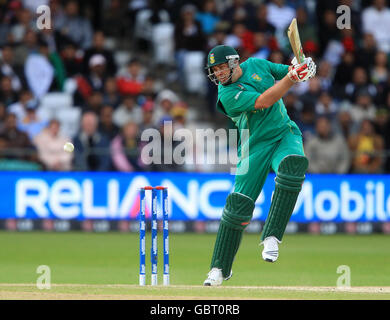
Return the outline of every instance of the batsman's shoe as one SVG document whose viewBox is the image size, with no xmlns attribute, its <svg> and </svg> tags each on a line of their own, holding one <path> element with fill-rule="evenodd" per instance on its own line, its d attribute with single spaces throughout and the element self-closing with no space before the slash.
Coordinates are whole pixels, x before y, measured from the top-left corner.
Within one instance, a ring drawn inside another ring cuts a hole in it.
<svg viewBox="0 0 390 320">
<path fill-rule="evenodd" d="M 208 274 L 208 276 L 203 285 L 206 286 L 218 286 L 222 284 L 223 280 L 227 280 L 231 278 L 232 274 L 232 271 L 231 271 L 229 276 L 225 278 L 223 278 L 222 271 L 222 269 L 216 268 L 212 268 Z"/>
<path fill-rule="evenodd" d="M 270 262 L 274 262 L 277 260 L 278 256 L 278 243 L 280 243 L 280 242 L 276 237 L 272 236 L 265 238 L 262 243 L 264 246 L 264 248 L 262 252 L 262 257 L 265 261 Z"/>
</svg>

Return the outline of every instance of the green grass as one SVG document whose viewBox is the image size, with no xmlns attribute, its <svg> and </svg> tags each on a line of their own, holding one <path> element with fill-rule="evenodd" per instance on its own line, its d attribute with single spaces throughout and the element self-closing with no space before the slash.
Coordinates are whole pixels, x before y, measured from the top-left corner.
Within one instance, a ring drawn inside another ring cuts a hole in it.
<svg viewBox="0 0 390 320">
<path fill-rule="evenodd" d="M 120 285 L 134 285 L 138 284 L 139 258 L 139 246 L 138 235 L 134 233 L 55 233 L 33 232 L 26 233 L 0 232 L 0 284 L 35 284 L 38 277 L 36 270 L 39 265 L 48 265 L 51 269 L 51 283 L 56 284 L 73 284 L 96 285 L 88 287 L 53 286 L 50 292 L 57 293 L 83 293 L 83 290 L 98 294 L 127 294 L 147 296 L 152 295 L 184 297 L 231 297 L 253 298 L 352 299 L 390 299 L 390 293 L 322 292 L 314 292 L 271 289 L 241 288 L 249 286 L 282 286 L 335 287 L 338 276 L 337 267 L 344 264 L 351 268 L 351 287 L 390 287 L 390 237 L 385 235 L 286 235 L 280 247 L 280 256 L 278 261 L 272 264 L 264 262 L 261 258 L 261 249 L 258 245 L 259 235 L 245 234 L 233 267 L 234 275 L 225 285 L 230 288 L 210 288 L 194 287 L 202 284 L 208 271 L 215 238 L 215 234 L 170 234 L 170 266 L 172 287 L 142 288 L 135 286 L 110 287 L 97 285 L 115 284 Z M 40 292 L 35 286 L 20 287 L 0 285 L 0 291 L 16 291 L 22 288 L 24 292 Z M 160 236 L 159 241 L 160 248 L 159 281 L 162 282 L 162 241 Z M 147 283 L 150 279 L 149 246 L 147 246 Z M 151 241 L 147 233 L 147 245 Z"/>
</svg>

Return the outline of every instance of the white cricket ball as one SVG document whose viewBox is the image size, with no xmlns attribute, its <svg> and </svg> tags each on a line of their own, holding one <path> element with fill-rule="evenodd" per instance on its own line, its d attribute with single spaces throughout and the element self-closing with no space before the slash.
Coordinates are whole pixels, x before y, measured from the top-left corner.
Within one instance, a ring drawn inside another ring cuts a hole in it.
<svg viewBox="0 0 390 320">
<path fill-rule="evenodd" d="M 74 148 L 74 145 L 70 142 L 66 142 L 68 143 L 65 143 L 64 147 L 64 151 L 69 152 L 69 153 L 73 152 Z"/>
</svg>

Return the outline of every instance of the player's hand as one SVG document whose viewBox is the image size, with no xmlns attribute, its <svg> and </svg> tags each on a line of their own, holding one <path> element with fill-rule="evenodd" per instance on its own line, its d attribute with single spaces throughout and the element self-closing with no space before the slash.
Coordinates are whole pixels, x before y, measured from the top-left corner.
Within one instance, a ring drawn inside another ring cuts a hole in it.
<svg viewBox="0 0 390 320">
<path fill-rule="evenodd" d="M 310 79 L 314 77 L 316 73 L 316 65 L 312 58 L 310 57 L 306 58 L 305 57 L 304 62 L 308 64 L 309 75 L 308 79 Z"/>
<path fill-rule="evenodd" d="M 293 64 L 291 69 L 287 74 L 291 81 L 296 82 L 303 82 L 314 77 L 316 73 L 316 66 L 312 58 L 308 57 L 309 58 L 305 58 L 304 62 L 300 64 Z"/>
</svg>

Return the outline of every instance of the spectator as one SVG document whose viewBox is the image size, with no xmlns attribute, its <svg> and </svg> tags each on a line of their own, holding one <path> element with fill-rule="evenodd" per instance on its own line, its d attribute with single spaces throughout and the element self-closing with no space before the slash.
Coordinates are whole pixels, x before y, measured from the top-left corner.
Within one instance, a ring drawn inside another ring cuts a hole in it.
<svg viewBox="0 0 390 320">
<path fill-rule="evenodd" d="M 67 42 L 68 42 L 72 41 L 68 38 L 63 36 L 57 31 L 52 28 L 47 28 L 40 30 L 39 37 L 40 40 L 46 42 L 50 53 L 55 53 L 53 52 L 59 53 L 61 45 L 62 45 Z"/>
<path fill-rule="evenodd" d="M 347 29 L 342 29 L 340 32 L 340 37 L 341 37 L 340 41 L 344 52 L 350 52 L 354 53 L 356 50 L 357 42 L 354 33 L 355 32 L 353 28 L 345 28 Z"/>
<path fill-rule="evenodd" d="M 377 103 L 378 105 L 382 105 L 388 107 L 388 96 L 390 93 L 390 73 L 389 75 L 386 82 L 383 86 L 384 87 L 379 87 L 378 97 L 378 101 Z"/>
<path fill-rule="evenodd" d="M 106 61 L 105 57 L 101 54 L 94 54 L 89 60 L 88 64 L 89 66 L 89 72 L 86 78 L 86 79 L 92 90 L 97 91 L 103 92 L 105 83 L 107 77 L 106 70 L 107 64 L 106 66 Z"/>
<path fill-rule="evenodd" d="M 251 24 L 251 23 L 254 18 L 255 9 L 252 3 L 251 3 L 246 0 L 233 0 L 233 4 L 227 8 L 226 8 L 222 14 L 222 19 L 231 23 L 246 23 Z"/>
<path fill-rule="evenodd" d="M 334 85 L 339 92 L 349 83 L 352 81 L 352 75 L 354 70 L 356 66 L 354 54 L 350 52 L 347 52 L 343 54 L 341 63 L 338 65 L 335 74 L 334 81 Z"/>
<path fill-rule="evenodd" d="M 317 53 L 319 48 L 318 47 L 318 39 L 316 26 L 308 21 L 308 14 L 304 7 L 299 7 L 296 11 L 296 16 L 299 33 L 304 52 L 305 52 L 306 56 L 308 55 L 312 56 L 312 53 Z"/>
<path fill-rule="evenodd" d="M 186 4 L 181 9 L 181 13 L 180 18 L 177 23 L 175 27 L 175 37 L 176 51 L 186 50 L 189 51 L 201 51 L 205 49 L 205 37 L 202 31 L 202 28 L 199 22 L 195 20 L 195 18 L 197 11 L 195 6 L 190 4 Z"/>
<path fill-rule="evenodd" d="M 96 55 L 102 55 L 104 58 L 107 74 L 110 76 L 115 76 L 117 69 L 114 59 L 112 51 L 105 48 L 105 34 L 101 31 L 95 31 L 93 38 L 93 46 L 88 49 L 85 52 L 83 60 L 84 62 L 84 73 L 88 73 L 90 67 L 89 63 L 91 58 Z"/>
<path fill-rule="evenodd" d="M 61 3 L 61 0 L 49 0 L 49 5 L 51 16 L 52 26 L 55 31 L 55 32 L 59 32 L 60 27 L 64 22 L 65 18 L 65 14 L 63 6 Z"/>
<path fill-rule="evenodd" d="M 21 9 L 17 11 L 17 16 L 16 14 L 17 22 L 11 28 L 9 33 L 10 41 L 15 44 L 18 44 L 22 42 L 27 31 L 34 28 L 34 21 L 33 23 L 31 12 L 27 9 L 21 8 Z"/>
<path fill-rule="evenodd" d="M 390 53 L 390 32 L 389 34 L 390 26 L 390 9 L 386 7 L 386 0 L 374 0 L 373 5 L 363 10 L 362 15 L 363 32 L 368 33 L 372 33 L 374 36 L 379 49 L 387 53 Z"/>
<path fill-rule="evenodd" d="M 318 78 L 320 82 L 321 86 L 321 90 L 331 90 L 332 88 L 333 79 L 332 66 L 329 62 L 323 60 L 319 63 L 316 78 Z"/>
<path fill-rule="evenodd" d="M 243 47 L 243 40 L 242 42 L 243 35 L 246 31 L 246 29 L 245 24 L 241 23 L 235 23 L 232 27 L 232 31 L 226 37 L 225 42 L 224 44 L 232 47 L 236 49 L 239 49 Z"/>
<path fill-rule="evenodd" d="M 103 97 L 103 103 L 111 106 L 115 109 L 117 108 L 121 101 L 121 97 L 118 91 L 117 83 L 115 78 L 111 77 L 107 78 L 105 83 Z"/>
<path fill-rule="evenodd" d="M 14 50 L 14 62 L 16 66 L 24 66 L 26 62 L 28 56 L 32 53 L 36 53 L 38 50 L 38 38 L 36 33 L 32 30 L 27 30 L 24 37 L 23 42 L 16 46 Z"/>
<path fill-rule="evenodd" d="M 130 21 L 129 22 L 130 26 L 129 26 L 131 31 L 133 31 L 134 27 L 134 22 L 135 24 L 137 14 L 142 10 L 149 8 L 148 3 L 150 1 L 146 0 L 133 0 L 128 3 L 127 13 Z M 116 23 L 119 20 L 115 20 Z"/>
<path fill-rule="evenodd" d="M 381 51 L 380 51 L 376 53 L 375 58 L 375 64 L 371 70 L 371 82 L 376 85 L 384 85 L 387 80 L 389 74 L 388 69 L 388 58 L 386 53 Z"/>
<path fill-rule="evenodd" d="M 150 73 L 146 74 L 141 93 L 138 95 L 137 100 L 138 104 L 140 105 L 144 104 L 147 100 L 154 100 L 159 92 L 161 91 L 162 87 L 161 83 L 159 83 L 156 79 L 156 78 L 153 73 Z"/>
<path fill-rule="evenodd" d="M 100 115 L 98 131 L 102 134 L 106 136 L 110 141 L 119 133 L 119 129 L 113 122 L 113 107 L 109 105 L 105 105 L 101 108 Z"/>
<path fill-rule="evenodd" d="M 272 52 L 271 53 L 269 59 L 271 62 L 279 64 L 283 64 L 285 59 L 284 55 L 283 54 L 280 50 L 276 50 Z"/>
<path fill-rule="evenodd" d="M 8 152 L 9 154 L 8 142 L 1 134 L 0 137 L 0 166 L 3 166 L 4 163 L 7 162 Z M 3 168 L 0 169 L 4 170 Z"/>
<path fill-rule="evenodd" d="M 345 97 L 350 101 L 354 103 L 356 102 L 356 99 L 359 92 L 364 91 L 368 92 L 369 95 L 374 96 L 376 95 L 377 91 L 376 87 L 368 82 L 367 74 L 364 68 L 360 67 L 356 67 L 353 73 L 352 82 L 348 83 L 345 87 Z"/>
<path fill-rule="evenodd" d="M 46 169 L 52 171 L 67 171 L 71 170 L 72 161 L 73 153 L 64 152 L 63 148 L 65 143 L 70 140 L 66 137 L 62 136 L 60 133 L 60 122 L 55 119 L 51 119 L 47 127 L 43 129 L 40 133 L 35 136 L 33 142 L 36 147 L 38 151 L 38 156 L 39 160 L 43 163 Z"/>
<path fill-rule="evenodd" d="M 233 29 L 232 34 L 228 35 L 226 40 L 226 44 L 236 48 L 241 49 L 241 59 L 243 55 L 245 55 L 244 51 L 249 55 L 250 55 L 255 52 L 254 37 L 254 33 L 247 29 L 247 28 L 244 23 L 238 22 L 233 25 Z"/>
<path fill-rule="evenodd" d="M 28 90 L 24 90 L 20 92 L 18 101 L 8 106 L 7 111 L 7 112 L 15 114 L 17 118 L 17 123 L 21 123 L 25 117 L 26 115 L 26 103 L 31 100 L 33 99 L 33 97 L 32 93 Z"/>
<path fill-rule="evenodd" d="M 185 64 L 186 56 L 188 52 L 202 52 L 206 47 L 206 39 L 202 31 L 202 28 L 199 22 L 195 20 L 196 10 L 196 6 L 189 4 L 182 6 L 180 18 L 176 24 L 174 33 L 175 45 L 176 57 L 179 80 L 184 80 L 180 78 L 185 72 Z"/>
<path fill-rule="evenodd" d="M 349 7 L 350 8 L 351 18 L 351 27 L 354 31 L 357 40 L 358 39 L 362 39 L 363 37 L 362 28 L 361 9 L 362 4 L 364 7 L 364 2 L 360 5 L 356 5 L 358 4 L 353 0 L 340 0 L 337 5 L 345 5 Z M 371 3 L 372 0 L 370 0 Z"/>
<path fill-rule="evenodd" d="M 251 31 L 264 33 L 269 37 L 274 35 L 276 30 L 276 29 L 272 24 L 268 22 L 268 12 L 267 5 L 263 3 L 260 3 L 256 10 L 256 18 L 247 22 L 247 26 Z"/>
<path fill-rule="evenodd" d="M 166 90 L 161 91 L 156 98 L 155 103 L 154 119 L 154 123 L 157 125 L 161 123 L 162 118 L 170 116 L 170 112 L 174 104 L 175 104 L 180 101 L 179 100 L 178 96 L 172 91 L 168 89 L 164 89 Z"/>
<path fill-rule="evenodd" d="M 32 161 L 36 161 L 37 159 L 36 151 L 29 138 L 27 134 L 17 128 L 16 116 L 12 113 L 8 113 L 5 118 L 4 127 L 0 134 L 7 142 L 7 146 L 10 150 L 8 158 L 24 160 Z"/>
<path fill-rule="evenodd" d="M 10 45 L 6 45 L 2 47 L 0 58 L 1 56 L 0 63 L 0 77 L 6 76 L 11 78 L 12 90 L 19 91 L 25 83 L 24 75 L 23 74 L 23 70 L 20 66 L 16 66 L 14 59 L 14 55 L 12 47 Z"/>
<path fill-rule="evenodd" d="M 157 129 L 153 121 L 154 102 L 150 101 L 147 101 L 143 104 L 142 109 L 142 121 L 139 127 L 139 130 L 142 135 L 142 133 L 143 131 L 149 129 Z"/>
<path fill-rule="evenodd" d="M 196 15 L 196 20 L 199 21 L 202 27 L 202 30 L 205 35 L 211 35 L 215 30 L 217 23 L 222 19 L 218 15 L 215 0 L 204 0 L 203 2 L 202 11 L 198 12 Z"/>
<path fill-rule="evenodd" d="M 134 38 L 137 49 L 144 51 L 150 49 L 151 44 L 151 40 L 155 37 L 154 33 L 156 26 L 166 23 L 170 23 L 170 17 L 169 12 L 165 9 L 165 5 L 162 1 L 154 0 L 149 0 L 149 7 L 140 8 L 136 14 L 135 21 Z"/>
<path fill-rule="evenodd" d="M 252 56 L 256 58 L 264 59 L 268 59 L 270 52 L 269 48 L 267 44 L 267 37 L 265 33 L 261 32 L 255 32 L 253 36 L 254 52 Z"/>
<path fill-rule="evenodd" d="M 27 101 L 25 105 L 25 115 L 21 122 L 17 124 L 19 129 L 27 134 L 32 142 L 36 135 L 40 133 L 47 125 L 47 121 L 43 120 L 37 115 L 37 111 L 39 103 L 36 99 L 32 99 Z"/>
<path fill-rule="evenodd" d="M 309 140 L 315 133 L 315 118 L 314 105 L 310 104 L 311 103 L 307 103 L 303 105 L 301 113 L 300 119 L 297 123 L 302 133 L 303 141 Z"/>
<path fill-rule="evenodd" d="M 350 166 L 350 157 L 347 143 L 341 135 L 333 134 L 331 129 L 331 125 L 329 121 L 326 117 L 319 117 L 316 122 L 316 136 L 306 141 L 305 146 L 305 153 L 309 161 L 309 172 L 314 173 L 347 173 Z"/>
<path fill-rule="evenodd" d="M 69 78 L 82 74 L 83 71 L 82 58 L 77 52 L 77 46 L 71 41 L 65 41 L 62 45 L 61 51 L 61 55 L 66 72 L 67 77 Z"/>
<path fill-rule="evenodd" d="M 321 85 L 320 81 L 316 76 L 308 81 L 308 89 L 305 93 L 305 94 L 300 97 L 300 99 L 304 104 L 307 103 L 312 105 L 316 104 L 322 91 L 321 90 Z"/>
<path fill-rule="evenodd" d="M 64 84 L 66 77 L 66 73 L 64 65 L 61 58 L 57 52 L 55 51 L 50 51 L 48 43 L 44 40 L 40 40 L 39 43 L 39 48 L 40 52 L 50 63 L 53 68 L 54 71 L 54 75 L 52 84 L 50 88 L 50 91 L 63 91 Z"/>
<path fill-rule="evenodd" d="M 315 107 L 316 117 L 322 116 L 327 117 L 329 121 L 333 124 L 334 119 L 335 120 L 338 109 L 338 108 L 332 97 L 329 92 L 325 91 L 323 91 L 320 96 L 318 101 Z"/>
<path fill-rule="evenodd" d="M 0 46 L 2 46 L 8 43 L 12 40 L 10 36 L 9 35 L 12 22 L 13 24 L 16 20 L 16 13 L 18 9 L 19 11 L 21 7 L 21 3 L 17 3 L 17 8 L 15 8 L 15 2 L 13 3 L 2 2 L 0 5 Z"/>
<path fill-rule="evenodd" d="M 289 25 L 296 14 L 294 9 L 285 5 L 284 0 L 272 0 L 268 5 L 267 9 L 268 13 L 267 20 L 271 24 L 276 28 L 276 32 L 284 32 Z"/>
<path fill-rule="evenodd" d="M 375 122 L 376 132 L 381 136 L 384 138 L 384 145 L 386 150 L 390 150 L 390 109 L 382 108 L 381 108 L 377 110 L 376 115 Z"/>
<path fill-rule="evenodd" d="M 301 108 L 302 108 L 300 101 L 299 101 L 297 96 L 294 92 L 290 90 L 283 98 L 283 101 L 285 105 L 288 114 L 291 120 L 296 121 L 298 121 Z"/>
<path fill-rule="evenodd" d="M 115 169 L 119 171 L 126 172 L 143 171 L 145 167 L 142 161 L 141 156 L 141 152 L 142 146 L 141 142 L 139 138 L 138 125 L 133 122 L 127 122 L 123 127 L 120 134 L 115 137 L 111 143 L 110 147 L 112 158 L 112 162 Z"/>
<path fill-rule="evenodd" d="M 1 133 L 4 129 L 6 116 L 7 116 L 6 106 L 1 102 L 0 103 L 0 131 Z"/>
<path fill-rule="evenodd" d="M 266 1 L 240 0 L 221 1 L 209 0 L 185 1 L 177 0 L 161 1 L 136 0 L 130 1 L 108 0 L 99 8 L 77 1 L 42 0 L 0 1 L 0 129 L 5 131 L 5 114 L 10 113 L 16 114 L 18 126 L 33 136 L 40 130 L 38 119 L 51 119 L 50 97 L 45 97 L 47 92 L 63 90 L 73 95 L 73 107 L 64 111 L 64 128 L 74 132 L 69 126 L 79 127 L 79 123 L 70 123 L 81 109 L 83 113 L 93 111 L 99 118 L 98 133 L 112 141 L 127 122 L 137 122 L 140 131 L 155 127 L 161 129 L 163 119 L 172 119 L 174 131 L 180 127 L 197 127 L 205 125 L 230 126 L 217 117 L 215 105 L 218 87 L 205 80 L 204 61 L 206 51 L 219 44 L 233 45 L 238 51 L 242 62 L 251 56 L 267 59 L 276 63 L 289 64 L 293 55 L 286 36 L 286 28 L 290 21 L 289 14 L 296 16 L 304 53 L 316 60 L 317 74 L 315 78 L 297 85 L 283 98 L 288 113 L 302 131 L 305 144 L 316 134 L 315 118 L 326 116 L 332 125 L 331 137 L 342 135 L 346 141 L 360 130 L 361 121 L 367 118 L 375 122 L 375 128 L 384 141 L 384 149 L 390 149 L 388 138 L 389 117 L 387 113 L 390 97 L 389 51 L 390 45 L 386 18 L 390 11 L 386 0 L 365 0 L 361 3 L 351 0 L 318 2 L 271 0 Z M 53 28 L 37 31 L 35 24 L 35 8 L 38 3 L 50 5 Z M 337 7 L 341 4 L 351 7 L 351 29 L 337 28 Z M 44 97 L 41 109 L 27 111 L 27 102 L 38 97 Z M 122 45 L 123 38 L 128 35 L 146 43 L 136 46 L 134 42 L 128 47 Z M 182 168 L 152 166 L 151 170 L 177 170 Z M 208 170 L 203 167 L 182 166 L 184 170 Z M 179 107 L 183 93 L 189 109 Z M 134 13 L 133 19 L 122 20 L 128 13 L 127 7 Z M 382 169 L 390 173 L 390 156 Z M 0 140 L 3 148 L 8 148 L 4 135 Z M 111 26 L 108 21 L 122 22 Z M 96 26 L 93 31 L 88 20 Z M 136 29 L 127 27 L 136 23 Z M 117 64 L 122 67 L 117 74 Z"/>
<path fill-rule="evenodd" d="M 119 0 L 110 0 L 108 6 L 108 7 L 105 11 L 104 9 L 102 26 L 105 36 L 119 38 L 124 36 L 126 30 L 129 30 L 130 28 L 128 19 L 126 15 L 126 8 L 123 8 L 123 3 Z M 122 23 L 118 23 L 119 20 Z"/>
<path fill-rule="evenodd" d="M 357 49 L 356 54 L 356 64 L 366 69 L 366 71 L 369 71 L 374 64 L 375 62 L 374 58 L 376 54 L 377 50 L 375 39 L 372 33 L 365 33 L 363 37 L 363 40 L 362 47 Z"/>
<path fill-rule="evenodd" d="M 40 47 L 40 51 L 36 53 L 31 53 L 27 58 L 25 66 L 25 73 L 27 81 L 29 88 L 35 97 L 38 99 L 42 98 L 50 89 L 53 84 L 55 74 L 54 73 L 55 71 L 46 54 L 46 48 L 44 44 Z"/>
<path fill-rule="evenodd" d="M 216 25 L 214 33 L 208 37 L 207 50 L 211 50 L 214 46 L 219 45 L 226 44 L 227 32 L 229 28 L 229 24 L 226 22 L 221 21 Z"/>
<path fill-rule="evenodd" d="M 173 125 L 174 131 L 178 129 L 185 128 L 186 126 L 187 119 L 188 107 L 185 103 L 181 102 L 177 102 L 172 108 L 170 112 L 173 121 Z"/>
<path fill-rule="evenodd" d="M 123 101 L 121 105 L 115 110 L 113 116 L 113 121 L 116 126 L 121 127 L 130 121 L 137 123 L 135 124 L 140 124 L 142 120 L 142 114 L 140 106 L 136 104 L 136 101 L 134 96 L 130 95 L 126 95 L 123 99 Z"/>
<path fill-rule="evenodd" d="M 49 0 L 19 0 L 22 2 L 24 7 L 32 13 L 35 14 L 37 10 L 38 7 L 42 5 L 49 5 Z"/>
<path fill-rule="evenodd" d="M 336 12 L 335 10 L 327 9 L 325 11 L 320 13 L 320 20 L 321 18 L 320 24 L 318 28 L 319 39 L 320 45 L 320 54 L 324 53 L 326 49 L 332 40 L 340 40 L 340 31 L 337 27 L 336 18 L 337 20 Z"/>
<path fill-rule="evenodd" d="M 385 163 L 385 171 L 386 173 L 390 173 L 390 153 L 389 155 L 390 149 L 390 93 L 388 93 L 387 98 L 386 105 L 382 108 L 378 110 L 376 117 L 377 128 L 380 135 L 384 138 L 385 148 L 387 151 L 387 155 Z"/>
<path fill-rule="evenodd" d="M 356 104 L 352 105 L 351 112 L 350 110 L 352 120 L 354 124 L 355 128 L 360 126 L 363 119 L 375 120 L 376 108 L 372 103 L 372 100 L 370 95 L 367 91 L 363 89 L 358 93 L 356 101 Z"/>
<path fill-rule="evenodd" d="M 133 58 L 128 64 L 126 70 L 120 73 L 117 80 L 117 84 L 119 91 L 122 95 L 137 95 L 141 93 L 145 79 L 145 75 L 142 69 L 141 62 L 137 58 Z"/>
<path fill-rule="evenodd" d="M 87 112 L 83 114 L 81 121 L 81 130 L 74 140 L 75 153 L 74 164 L 75 170 L 84 171 L 109 171 L 111 168 L 110 157 L 107 151 L 109 144 L 108 139 L 97 130 L 98 126 L 98 119 L 96 114 L 92 112 Z"/>
<path fill-rule="evenodd" d="M 382 173 L 382 164 L 383 164 L 381 151 L 383 151 L 384 143 L 383 138 L 375 133 L 374 127 L 371 121 L 365 118 L 361 123 L 360 130 L 356 135 L 352 135 L 349 140 L 349 147 L 353 153 L 352 168 L 352 173 Z"/>
<path fill-rule="evenodd" d="M 348 106 L 346 109 L 343 105 L 337 115 L 337 117 L 336 124 L 337 122 L 336 131 L 337 132 L 343 136 L 347 142 L 354 128 L 353 127 L 353 121 Z"/>
<path fill-rule="evenodd" d="M 1 101 L 7 106 L 8 106 L 14 103 L 18 100 L 18 96 L 17 91 L 12 88 L 12 78 L 8 76 L 3 76 L 0 80 L 0 101 Z"/>
<path fill-rule="evenodd" d="M 88 96 L 86 105 L 84 105 L 83 111 L 91 111 L 95 113 L 96 115 L 100 114 L 101 109 L 103 106 L 103 95 L 101 92 L 97 91 L 93 91 L 89 97 Z"/>
<path fill-rule="evenodd" d="M 91 25 L 88 19 L 82 17 L 79 13 L 79 6 L 77 1 L 71 0 L 66 3 L 65 8 L 65 13 L 62 19 L 58 19 L 55 22 L 55 26 L 62 36 L 70 38 L 73 41 L 80 47 L 84 50 L 92 46 L 93 33 Z"/>
</svg>

